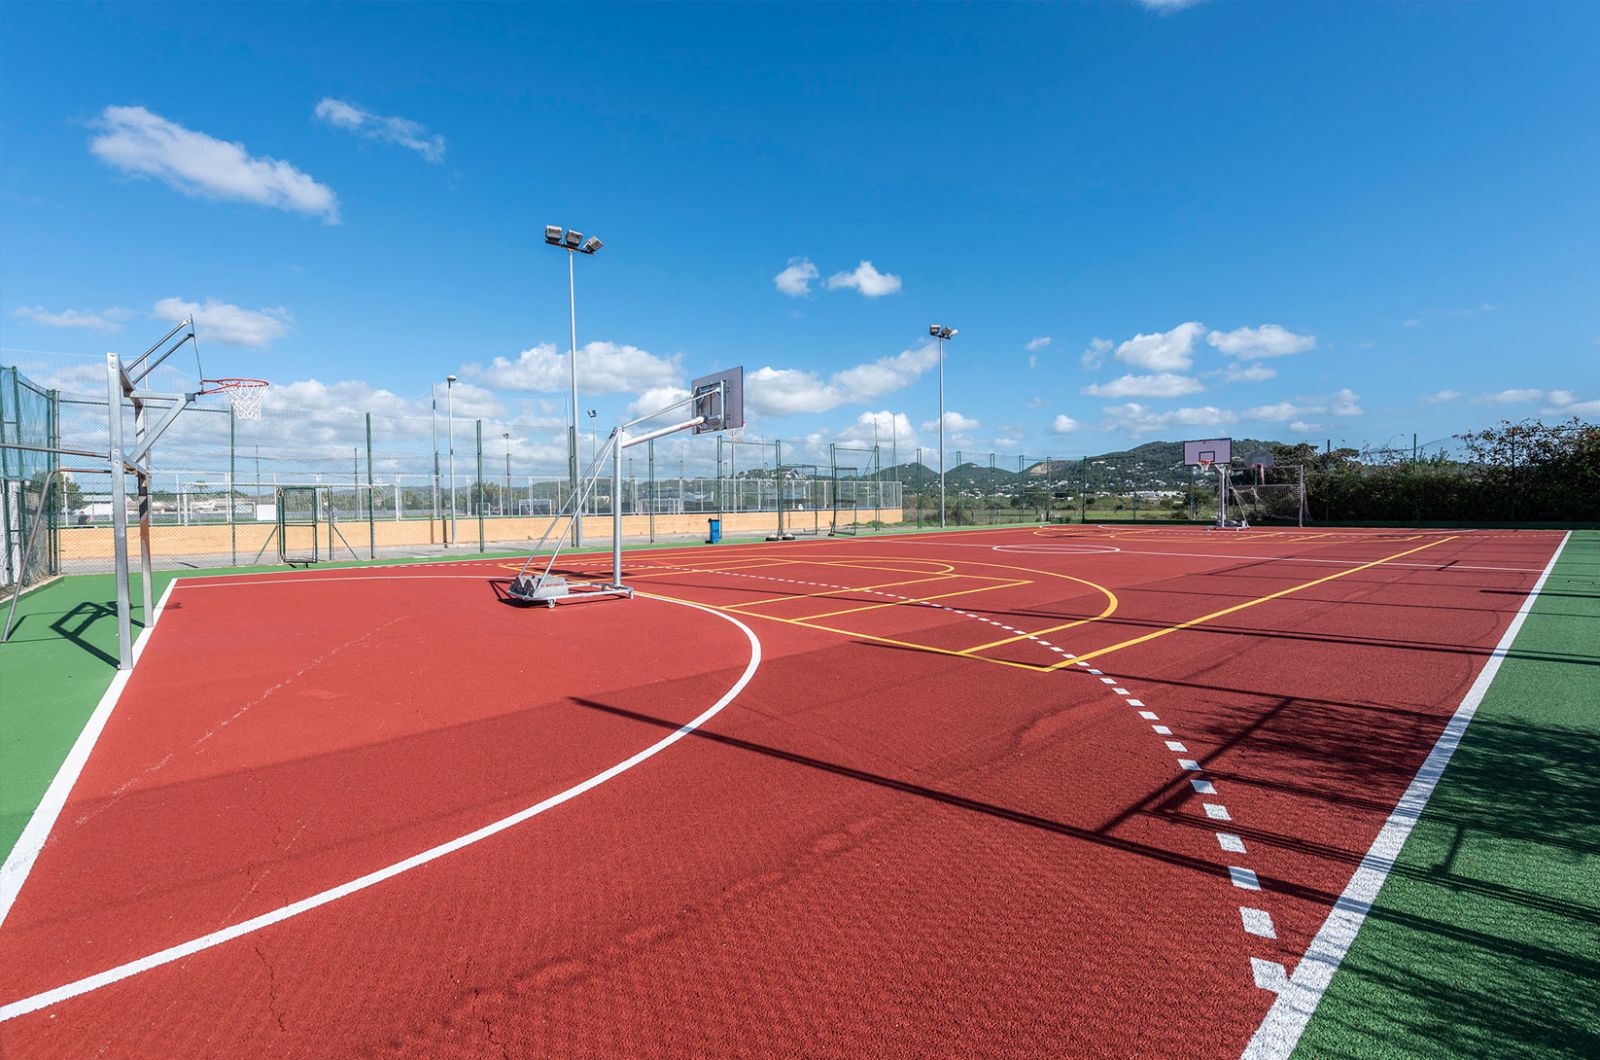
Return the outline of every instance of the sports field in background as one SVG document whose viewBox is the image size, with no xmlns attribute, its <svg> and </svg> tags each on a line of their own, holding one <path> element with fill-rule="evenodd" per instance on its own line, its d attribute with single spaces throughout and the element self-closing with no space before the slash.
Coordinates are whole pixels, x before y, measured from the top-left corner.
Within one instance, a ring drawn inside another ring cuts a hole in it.
<svg viewBox="0 0 1600 1060">
<path fill-rule="evenodd" d="M 500 1055 L 623 1055 L 645 1052 L 817 1055 L 1592 1056 L 1600 1053 L 1599 901 L 1600 531 L 1324 529 L 1217 532 L 1177 526 L 1027 527 L 630 551 L 626 569 L 639 597 L 524 609 L 504 596 L 516 558 L 157 575 L 158 610 L 131 674 L 115 680 L 112 578 L 66 577 L 23 596 L 15 641 L 0 648 L 0 1051 L 5 1056 Z M 600 575 L 609 556 L 561 557 L 570 578 Z"/>
</svg>

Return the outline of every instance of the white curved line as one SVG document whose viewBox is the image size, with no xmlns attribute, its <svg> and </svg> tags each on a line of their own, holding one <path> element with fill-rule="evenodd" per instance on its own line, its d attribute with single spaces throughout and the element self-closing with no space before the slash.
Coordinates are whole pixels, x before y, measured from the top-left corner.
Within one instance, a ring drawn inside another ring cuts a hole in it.
<svg viewBox="0 0 1600 1060">
<path fill-rule="evenodd" d="M 1053 545 L 1045 544 L 990 545 L 991 551 L 1007 553 L 1051 555 L 1083 555 L 1120 553 L 1122 549 L 1112 546 L 1084 544 L 1067 544 Z"/>
<path fill-rule="evenodd" d="M 757 671 L 761 658 L 761 644 L 754 632 L 735 617 L 698 604 L 661 597 L 649 598 L 701 610 L 731 623 L 744 633 L 752 649 L 747 667 L 733 686 L 706 711 L 640 752 L 582 782 L 529 807 L 469 833 L 352 880 L 264 914 L 62 986 L 0 1006 L 0 1023 L 106 986 L 271 926 L 375 885 L 516 826 L 585 793 L 654 756 L 705 724 L 736 698 Z"/>
</svg>

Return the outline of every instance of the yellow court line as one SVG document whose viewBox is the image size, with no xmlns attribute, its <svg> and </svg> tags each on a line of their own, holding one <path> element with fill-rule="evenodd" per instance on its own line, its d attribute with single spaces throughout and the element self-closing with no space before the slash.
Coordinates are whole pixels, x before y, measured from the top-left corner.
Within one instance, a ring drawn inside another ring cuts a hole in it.
<svg viewBox="0 0 1600 1060">
<path fill-rule="evenodd" d="M 866 605 L 859 607 L 844 609 L 807 616 L 809 620 L 825 618 L 877 609 L 900 606 L 907 604 L 927 602 L 951 597 L 975 594 L 981 592 L 1027 585 L 1030 581 L 1024 580 L 973 588 L 917 598 L 911 598 Z"/>
<path fill-rule="evenodd" d="M 1063 660 L 1050 668 L 1057 669 L 1079 662 L 1086 662 L 1095 658 L 1208 622 L 1212 620 L 1402 558 L 1455 539 L 1455 537 L 1447 537 L 1358 566 L 1290 587 L 1112 645 L 1079 654 L 1073 659 Z"/>
<path fill-rule="evenodd" d="M 965 652 L 976 652 L 1072 628 L 1082 625 L 1103 620 L 1111 615 L 1119 605 L 1118 599 L 1109 590 L 1101 589 L 1108 599 L 1107 606 L 1100 614 L 1032 631 L 964 649 Z"/>
<path fill-rule="evenodd" d="M 762 562 L 742 563 L 737 565 L 707 568 L 693 567 L 678 567 L 630 576 L 630 580 L 696 573 L 715 573 L 732 572 L 790 565 L 796 561 L 789 560 L 767 560 Z"/>
<path fill-rule="evenodd" d="M 897 567 L 889 567 L 861 562 L 846 562 L 842 560 L 807 560 L 797 561 L 823 566 L 832 566 L 850 569 L 875 570 L 896 573 L 955 574 L 955 568 L 952 564 L 939 560 L 929 559 L 907 558 L 901 562 L 928 564 L 942 568 L 942 570 L 928 571 L 909 570 Z"/>
<path fill-rule="evenodd" d="M 776 602 L 813 598 L 844 592 L 863 592 L 891 587 L 915 584 L 931 581 L 946 581 L 962 577 L 958 575 L 937 574 L 925 574 L 922 578 L 855 587 L 832 587 L 814 592 L 780 595 L 733 605 L 726 605 L 729 609 L 736 610 Z"/>
</svg>

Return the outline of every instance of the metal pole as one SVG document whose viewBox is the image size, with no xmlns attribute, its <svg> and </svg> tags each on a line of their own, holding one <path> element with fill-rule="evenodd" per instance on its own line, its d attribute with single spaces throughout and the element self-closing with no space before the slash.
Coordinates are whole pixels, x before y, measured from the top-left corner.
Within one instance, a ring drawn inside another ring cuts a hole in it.
<svg viewBox="0 0 1600 1060">
<path fill-rule="evenodd" d="M 453 381 L 447 381 L 447 442 L 449 458 L 450 498 L 450 539 L 448 543 L 452 546 L 458 541 L 457 525 L 457 511 L 458 503 L 456 482 L 453 433 Z"/>
<path fill-rule="evenodd" d="M 482 433 L 483 421 L 479 418 L 476 422 L 476 474 L 475 489 L 477 501 L 479 553 L 485 552 L 485 517 L 484 512 L 485 502 L 483 466 L 483 442 Z"/>
<path fill-rule="evenodd" d="M 430 543 L 433 536 L 433 526 L 440 520 L 440 466 L 437 433 L 437 415 L 436 384 L 430 384 L 430 392 L 432 427 L 433 468 L 432 485 L 432 522 L 430 526 Z"/>
<path fill-rule="evenodd" d="M 369 543 L 369 558 L 375 559 L 375 488 L 373 480 L 373 457 L 371 412 L 365 413 L 368 502 Z M 399 507 L 399 489 L 397 483 L 395 495 L 396 511 Z"/>
<path fill-rule="evenodd" d="M 569 485 L 574 497 L 578 496 L 578 416 L 579 412 L 576 367 L 575 280 L 573 250 L 568 250 L 569 260 L 569 313 L 571 350 L 569 368 L 571 412 L 571 423 L 569 435 Z M 573 546 L 582 548 L 582 518 L 579 512 L 573 520 Z"/>
<path fill-rule="evenodd" d="M 137 483 L 138 511 L 140 530 L 140 569 L 143 615 L 147 626 L 154 604 L 151 541 L 151 491 L 152 485 L 150 469 L 154 459 L 152 454 L 146 456 L 147 471 L 136 473 Z M 134 399 L 136 440 L 142 446 L 147 428 L 146 413 L 143 403 Z M 179 481 L 178 490 L 181 507 L 182 485 Z M 187 511 L 183 522 L 187 524 Z"/>
<path fill-rule="evenodd" d="M 115 353 L 107 353 L 109 447 L 114 560 L 116 573 L 117 607 L 118 669 L 130 669 L 132 664 L 131 607 L 128 580 L 127 518 L 121 410 L 123 397 L 119 359 Z"/>
<path fill-rule="evenodd" d="M 511 495 L 511 476 L 510 463 L 509 432 L 503 432 L 503 438 L 505 442 L 505 489 L 501 498 L 500 511 L 503 518 L 507 513 L 507 508 Z"/>
<path fill-rule="evenodd" d="M 613 513 L 612 544 L 613 561 L 612 566 L 612 584 L 619 587 L 622 583 L 622 564 L 621 551 L 622 529 L 622 513 L 621 494 L 623 462 L 622 457 L 626 436 L 621 427 L 615 428 L 614 439 L 612 502 Z"/>
<path fill-rule="evenodd" d="M 944 386 L 944 360 L 943 347 L 944 341 L 941 336 L 938 340 L 939 381 L 938 386 L 939 410 L 938 428 L 939 432 L 939 474 L 940 524 L 941 528 L 946 526 L 945 459 Z"/>
<path fill-rule="evenodd" d="M 231 404 L 229 408 L 230 426 L 228 489 L 228 502 L 230 537 L 231 565 L 237 565 L 237 547 L 236 514 L 237 500 L 235 496 L 236 478 L 236 456 L 235 417 Z"/>
</svg>

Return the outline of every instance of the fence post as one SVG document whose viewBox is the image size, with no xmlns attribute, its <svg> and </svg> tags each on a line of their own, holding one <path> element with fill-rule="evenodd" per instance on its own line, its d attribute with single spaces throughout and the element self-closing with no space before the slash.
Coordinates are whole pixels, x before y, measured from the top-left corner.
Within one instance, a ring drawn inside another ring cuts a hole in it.
<svg viewBox="0 0 1600 1060">
<path fill-rule="evenodd" d="M 647 515 L 648 535 L 650 543 L 654 543 L 655 539 L 656 482 L 655 475 L 654 438 L 647 443 L 647 499 L 648 511 Z"/>
<path fill-rule="evenodd" d="M 236 445 L 236 418 L 231 403 L 228 410 L 230 419 L 228 494 L 228 502 L 230 537 L 230 565 L 237 565 L 237 546 L 236 513 L 237 502 L 235 497 L 236 475 L 235 459 Z"/>
<path fill-rule="evenodd" d="M 369 558 L 375 559 L 375 488 L 373 478 L 373 457 L 371 412 L 366 412 L 365 417 L 366 447 L 366 460 L 368 499 L 369 547 Z M 396 503 L 398 508 L 398 488 L 397 488 Z"/>
<path fill-rule="evenodd" d="M 476 449 L 477 471 L 475 487 L 477 498 L 477 505 L 479 548 L 480 553 L 485 552 L 484 493 L 483 470 L 483 448 L 482 431 L 483 421 L 479 419 L 475 421 L 476 427 Z"/>
<path fill-rule="evenodd" d="M 1085 456 L 1080 459 L 1080 525 L 1086 523 L 1087 493 L 1087 457 Z"/>
</svg>

